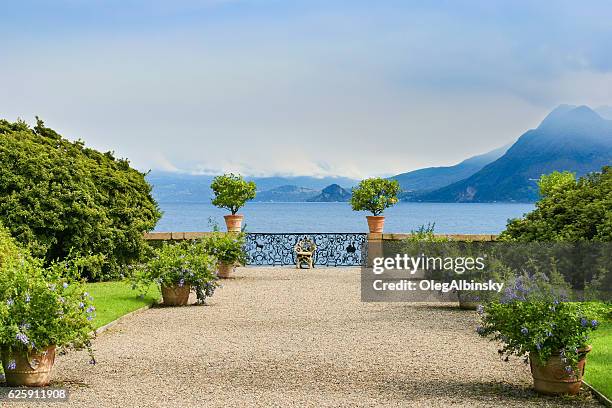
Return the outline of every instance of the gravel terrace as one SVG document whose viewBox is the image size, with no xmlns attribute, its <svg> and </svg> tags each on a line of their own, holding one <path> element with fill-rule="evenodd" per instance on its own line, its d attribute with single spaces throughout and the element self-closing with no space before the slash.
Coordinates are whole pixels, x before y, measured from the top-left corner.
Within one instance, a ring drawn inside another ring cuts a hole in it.
<svg viewBox="0 0 612 408">
<path fill-rule="evenodd" d="M 474 332 L 476 312 L 462 311 L 450 304 L 360 303 L 359 268 L 318 268 L 310 271 L 287 268 L 241 268 L 234 279 L 226 280 L 207 306 L 172 308 L 159 307 L 129 317 L 99 336 L 95 343 L 98 365 L 90 366 L 86 352 L 73 352 L 57 358 L 55 385 L 69 387 L 71 401 L 53 406 L 98 407 L 124 407 L 333 406 L 484 407 L 599 406 L 586 392 L 578 398 L 550 398 L 538 396 L 531 391 L 529 368 L 517 359 L 508 363 L 500 361 L 495 344 L 480 338 Z"/>
</svg>

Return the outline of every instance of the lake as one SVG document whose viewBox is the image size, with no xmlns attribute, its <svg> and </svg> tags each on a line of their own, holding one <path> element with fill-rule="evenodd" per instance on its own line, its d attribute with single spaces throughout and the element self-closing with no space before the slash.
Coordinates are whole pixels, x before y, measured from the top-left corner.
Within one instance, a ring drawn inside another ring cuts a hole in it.
<svg viewBox="0 0 612 408">
<path fill-rule="evenodd" d="M 509 218 L 519 217 L 533 209 L 534 204 L 496 203 L 416 203 L 402 202 L 385 211 L 386 219 L 385 232 L 407 233 L 429 223 L 435 223 L 435 233 L 496 234 L 503 230 Z M 353 212 L 348 203 L 274 203 L 257 202 L 248 204 L 239 212 L 245 215 L 245 221 L 248 232 L 367 232 L 366 212 Z M 228 212 L 217 208 L 208 203 L 158 203 L 164 214 L 155 231 L 210 231 L 209 218 L 213 219 L 221 228 L 225 228 L 223 217 Z"/>
</svg>

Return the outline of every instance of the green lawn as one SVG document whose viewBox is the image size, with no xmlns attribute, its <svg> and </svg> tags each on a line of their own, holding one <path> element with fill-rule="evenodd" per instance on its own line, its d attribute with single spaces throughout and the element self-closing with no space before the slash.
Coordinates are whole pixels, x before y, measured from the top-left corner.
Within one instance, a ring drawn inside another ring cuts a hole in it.
<svg viewBox="0 0 612 408">
<path fill-rule="evenodd" d="M 591 342 L 593 349 L 587 356 L 587 362 L 585 372 L 585 380 L 603 394 L 612 399 L 612 322 L 608 321 L 601 324 L 600 328 L 592 333 Z"/>
<path fill-rule="evenodd" d="M 93 302 L 96 309 L 96 316 L 94 320 L 94 326 L 98 328 L 128 313 L 158 301 L 160 298 L 159 290 L 155 285 L 150 288 L 144 297 L 140 297 L 140 292 L 132 289 L 129 283 L 123 282 L 101 282 L 99 283 L 90 283 L 86 284 L 86 289 L 94 299 Z"/>
</svg>

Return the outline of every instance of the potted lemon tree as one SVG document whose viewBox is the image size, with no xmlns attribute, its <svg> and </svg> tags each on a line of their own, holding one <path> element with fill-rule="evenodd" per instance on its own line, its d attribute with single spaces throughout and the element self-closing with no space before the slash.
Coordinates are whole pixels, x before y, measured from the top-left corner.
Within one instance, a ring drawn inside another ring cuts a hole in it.
<svg viewBox="0 0 612 408">
<path fill-rule="evenodd" d="M 384 225 L 385 217 L 382 215 L 385 209 L 395 205 L 398 201 L 397 197 L 400 191 L 400 185 L 396 180 L 392 180 L 380 178 L 370 178 L 361 181 L 357 187 L 352 192 L 352 196 L 350 201 L 353 211 L 369 211 L 372 215 L 366 217 L 370 233 L 382 233 Z"/>
<path fill-rule="evenodd" d="M 232 213 L 224 216 L 228 232 L 240 232 L 244 216 L 238 213 L 239 209 L 243 207 L 247 201 L 252 200 L 256 195 L 256 184 L 252 181 L 248 182 L 244 180 L 242 176 L 229 173 L 219 176 L 214 179 L 210 186 L 215 196 L 212 200 L 212 205 L 229 210 Z"/>
<path fill-rule="evenodd" d="M 95 316 L 95 309 L 91 298 L 78 280 L 71 278 L 79 275 L 73 264 L 64 262 L 44 268 L 41 261 L 24 256 L 17 260 L 4 260 L 0 270 L 0 340 L 1 358 L 7 386 L 44 386 L 50 383 L 57 348 L 66 349 L 70 348 L 77 349 L 87 348 L 94 364 L 90 341 L 93 327 L 91 322 Z"/>
</svg>

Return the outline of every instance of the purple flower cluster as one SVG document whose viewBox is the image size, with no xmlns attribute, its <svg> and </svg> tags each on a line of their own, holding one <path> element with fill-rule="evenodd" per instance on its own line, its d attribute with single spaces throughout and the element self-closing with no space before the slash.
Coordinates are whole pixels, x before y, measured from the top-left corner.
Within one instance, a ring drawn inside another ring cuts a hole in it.
<svg viewBox="0 0 612 408">
<path fill-rule="evenodd" d="M 6 368 L 9 370 L 15 370 L 16 368 L 16 361 L 14 360 L 10 360 Z"/>
<path fill-rule="evenodd" d="M 19 341 L 25 345 L 29 344 L 29 340 L 27 336 L 25 334 L 21 333 L 17 333 L 16 338 Z"/>
<path fill-rule="evenodd" d="M 526 327 L 522 327 L 524 328 L 521 328 L 521 332 L 523 335 L 527 335 L 529 331 L 528 330 Z"/>
</svg>

